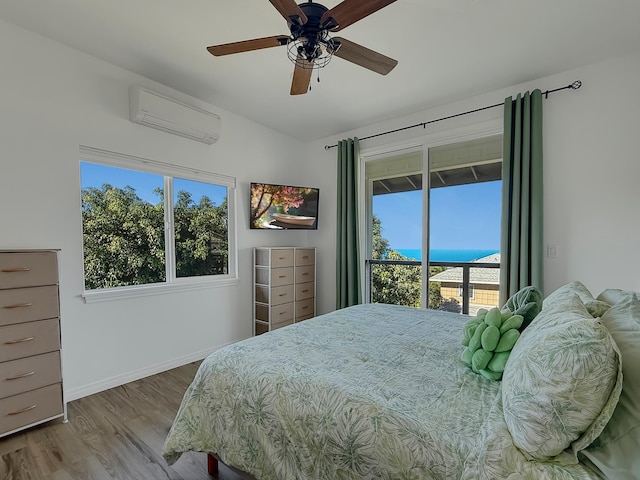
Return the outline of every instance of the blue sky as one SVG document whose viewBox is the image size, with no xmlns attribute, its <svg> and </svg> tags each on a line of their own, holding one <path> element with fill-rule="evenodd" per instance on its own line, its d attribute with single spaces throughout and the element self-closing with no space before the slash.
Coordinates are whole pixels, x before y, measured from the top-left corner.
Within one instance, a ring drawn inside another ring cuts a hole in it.
<svg viewBox="0 0 640 480">
<path fill-rule="evenodd" d="M 154 189 L 163 187 L 163 176 L 159 175 L 90 163 L 81 161 L 81 188 L 92 187 L 100 188 L 105 182 L 116 187 L 123 188 L 128 185 L 134 188 L 138 196 L 148 202 L 155 204 L 159 202 L 160 198 L 157 194 L 153 193 Z M 179 190 L 188 190 L 192 195 L 192 199 L 197 203 L 204 194 L 216 205 L 221 205 L 227 192 L 226 187 L 218 186 L 200 182 L 182 179 L 174 178 L 174 200 Z"/>
<path fill-rule="evenodd" d="M 500 250 L 501 200 L 501 181 L 495 181 L 457 186 L 431 189 L 430 201 L 431 205 L 430 249 L 461 250 L 473 249 Z M 422 244 L 422 191 L 414 191 L 394 194 L 378 195 L 373 198 L 373 212 L 381 221 L 383 230 L 381 235 L 388 240 L 392 249 L 420 249 Z"/>
</svg>

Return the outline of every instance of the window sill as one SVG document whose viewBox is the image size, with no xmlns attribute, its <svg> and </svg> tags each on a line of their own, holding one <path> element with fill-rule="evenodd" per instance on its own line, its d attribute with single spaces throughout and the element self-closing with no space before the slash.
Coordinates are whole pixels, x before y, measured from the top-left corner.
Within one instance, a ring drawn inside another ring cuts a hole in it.
<svg viewBox="0 0 640 480">
<path fill-rule="evenodd" d="M 98 290 L 86 290 L 82 295 L 85 303 L 93 303 L 126 299 L 156 295 L 221 287 L 234 286 L 239 285 L 239 280 L 237 277 L 225 276 L 222 278 L 198 280 L 181 281 L 174 283 L 141 285 L 120 287 Z"/>
</svg>

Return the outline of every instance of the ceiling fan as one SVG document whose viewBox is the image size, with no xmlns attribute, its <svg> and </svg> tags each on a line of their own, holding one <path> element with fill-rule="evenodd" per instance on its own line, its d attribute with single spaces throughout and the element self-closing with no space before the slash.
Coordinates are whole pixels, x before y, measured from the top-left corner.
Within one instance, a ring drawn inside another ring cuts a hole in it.
<svg viewBox="0 0 640 480">
<path fill-rule="evenodd" d="M 397 0 L 344 0 L 332 9 L 311 1 L 299 4 L 292 0 L 268 0 L 288 22 L 290 35 L 280 35 L 211 46 L 206 49 L 214 56 L 220 56 L 280 46 L 287 46 L 289 58 L 295 65 L 290 95 L 305 94 L 309 89 L 313 69 L 324 67 L 331 59 L 333 55 L 383 75 L 387 74 L 397 65 L 397 61 L 365 47 L 340 37 L 331 37 L 328 32 L 337 32 L 396 1 Z"/>
</svg>

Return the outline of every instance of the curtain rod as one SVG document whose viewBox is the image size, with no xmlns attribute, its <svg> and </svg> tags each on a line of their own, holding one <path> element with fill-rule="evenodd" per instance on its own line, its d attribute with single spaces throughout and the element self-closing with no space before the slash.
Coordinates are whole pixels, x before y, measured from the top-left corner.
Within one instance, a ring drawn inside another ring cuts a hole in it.
<svg viewBox="0 0 640 480">
<path fill-rule="evenodd" d="M 426 125 L 466 115 L 473 113 L 498 107 L 504 105 L 504 102 L 491 105 L 444 117 L 404 127 L 364 137 L 359 139 L 361 141 L 385 135 L 418 127 L 426 128 Z M 582 86 L 582 82 L 580 80 L 576 80 L 569 85 L 542 92 L 546 100 L 551 92 L 552 93 L 567 89 L 576 90 Z M 325 145 L 325 150 L 339 146 L 335 144 L 333 145 Z"/>
</svg>

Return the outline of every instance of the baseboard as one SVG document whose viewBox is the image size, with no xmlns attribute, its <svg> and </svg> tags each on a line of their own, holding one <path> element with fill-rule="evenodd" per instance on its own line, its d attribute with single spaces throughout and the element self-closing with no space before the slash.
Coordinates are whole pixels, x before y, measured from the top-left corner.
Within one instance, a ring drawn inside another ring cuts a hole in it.
<svg viewBox="0 0 640 480">
<path fill-rule="evenodd" d="M 66 403 L 75 400 L 106 390 L 153 375 L 197 361 L 202 360 L 212 353 L 234 342 L 229 343 L 196 352 L 164 362 L 113 377 L 72 389 L 65 389 L 64 393 Z"/>
</svg>

